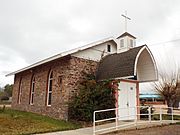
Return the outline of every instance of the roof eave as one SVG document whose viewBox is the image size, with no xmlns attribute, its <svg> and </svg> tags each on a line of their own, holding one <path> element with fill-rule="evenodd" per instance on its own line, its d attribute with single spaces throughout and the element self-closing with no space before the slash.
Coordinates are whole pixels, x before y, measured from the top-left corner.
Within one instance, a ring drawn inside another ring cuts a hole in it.
<svg viewBox="0 0 180 135">
<path fill-rule="evenodd" d="M 122 77 L 118 77 L 106 79 L 100 79 L 96 80 L 99 81 L 110 80 L 114 80 L 127 79 L 135 76 L 124 76 Z"/>
<path fill-rule="evenodd" d="M 4 76 L 7 76 L 5 77 L 11 76 L 24 71 L 40 65 L 44 64 L 53 60 L 55 60 L 62 57 L 75 53 L 79 52 L 80 51 L 84 50 L 97 45 L 100 44 L 107 42 L 112 40 L 113 41 L 116 43 L 113 37 L 108 37 L 110 38 L 107 38 L 91 43 L 77 48 L 67 51 L 61 53 L 48 58 L 35 63 L 31 65 L 16 71 L 10 73 Z"/>
</svg>

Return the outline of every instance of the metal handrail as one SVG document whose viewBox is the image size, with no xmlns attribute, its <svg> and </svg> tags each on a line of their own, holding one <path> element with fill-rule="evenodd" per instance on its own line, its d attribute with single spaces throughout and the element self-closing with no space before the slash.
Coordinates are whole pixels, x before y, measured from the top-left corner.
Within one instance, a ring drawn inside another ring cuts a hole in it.
<svg viewBox="0 0 180 135">
<path fill-rule="evenodd" d="M 171 115 L 171 123 L 174 123 L 174 115 L 177 114 L 175 115 L 180 115 L 180 114 L 178 114 L 174 113 L 174 111 L 173 107 L 160 107 L 144 106 L 136 106 L 136 107 L 120 108 L 114 108 L 110 109 L 98 110 L 94 111 L 93 116 L 93 135 L 94 135 L 98 132 L 101 132 L 109 130 L 116 129 L 117 131 L 118 127 L 123 127 L 129 125 L 135 124 L 136 128 L 137 126 L 138 120 L 138 116 L 143 116 L 147 115 L 148 117 L 149 123 L 153 122 L 152 121 L 152 115 L 160 114 L 159 115 L 159 121 L 162 125 L 163 119 L 162 115 L 164 114 L 169 115 Z M 148 114 L 144 114 L 138 113 L 138 112 L 137 110 L 136 114 L 132 115 L 118 116 L 118 114 L 117 114 L 119 109 L 130 109 L 133 108 L 136 110 L 139 108 L 148 108 Z M 109 111 L 115 111 L 116 117 L 103 119 L 97 120 L 96 119 L 96 113 L 104 112 L 108 112 Z M 111 120 L 115 120 L 115 126 L 101 129 L 96 130 L 96 123 L 105 122 L 105 121 L 109 121 Z M 118 119 L 120 118 L 129 117 L 132 116 L 136 116 L 135 121 L 132 123 L 128 124 L 118 125 Z M 160 112 L 158 113 L 152 113 L 151 109 L 153 108 L 158 108 Z M 168 109 L 170 108 L 171 110 L 171 114 L 164 113 L 163 111 L 164 109 Z M 180 110 L 180 109 L 176 109 L 176 110 Z"/>
</svg>

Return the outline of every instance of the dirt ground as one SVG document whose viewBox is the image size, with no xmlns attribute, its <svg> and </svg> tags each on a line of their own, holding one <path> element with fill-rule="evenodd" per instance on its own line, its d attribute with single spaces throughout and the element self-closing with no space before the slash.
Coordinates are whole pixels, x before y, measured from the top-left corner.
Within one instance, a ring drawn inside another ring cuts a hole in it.
<svg viewBox="0 0 180 135">
<path fill-rule="evenodd" d="M 144 129 L 134 130 L 124 131 L 120 131 L 112 133 L 106 134 L 104 135 L 180 135 L 180 125 L 168 125 L 170 126 L 156 127 L 148 128 Z"/>
</svg>

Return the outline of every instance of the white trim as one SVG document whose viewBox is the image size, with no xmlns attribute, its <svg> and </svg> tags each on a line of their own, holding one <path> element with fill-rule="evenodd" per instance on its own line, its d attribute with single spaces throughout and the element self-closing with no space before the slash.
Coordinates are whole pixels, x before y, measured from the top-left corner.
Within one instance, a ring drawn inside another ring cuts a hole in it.
<svg viewBox="0 0 180 135">
<path fill-rule="evenodd" d="M 81 51 L 89 48 L 92 47 L 96 46 L 96 45 L 104 43 L 112 40 L 112 41 L 116 42 L 114 38 L 112 37 L 108 37 L 110 38 L 106 38 L 92 43 L 76 48 L 68 51 L 63 52 L 48 58 L 35 63 L 31 65 L 16 71 L 10 73 L 6 75 L 6 77 L 9 76 L 14 75 L 21 72 L 29 69 L 40 65 L 51 61 L 65 56 Z"/>
<path fill-rule="evenodd" d="M 143 81 L 138 81 L 141 83 L 151 82 L 158 81 L 158 78 L 155 79 L 157 80 L 153 80 Z"/>
<path fill-rule="evenodd" d="M 18 104 L 22 104 L 21 103 L 22 98 L 21 100 L 22 97 L 22 79 L 21 77 L 19 86 L 18 99 Z"/>
<path fill-rule="evenodd" d="M 137 80 L 127 79 L 123 79 L 119 82 L 123 81 L 121 82 L 125 82 L 136 83 L 140 81 Z M 133 77 L 134 77 L 134 76 L 133 75 Z"/>
<path fill-rule="evenodd" d="M 109 80 L 113 80 L 124 79 L 124 80 L 135 76 L 125 76 L 123 77 L 112 78 L 106 79 Z M 98 80 L 100 81 L 107 80 L 105 79 L 101 79 L 103 80 Z"/>
<path fill-rule="evenodd" d="M 147 46 L 143 46 L 145 47 L 141 48 L 136 57 L 134 67 L 134 75 L 136 75 L 137 69 L 137 63 L 140 55 L 145 48 Z"/>
<path fill-rule="evenodd" d="M 107 53 L 111 53 L 112 52 L 112 48 L 110 44 L 106 44 L 107 49 L 106 47 Z"/>
<path fill-rule="evenodd" d="M 51 90 L 51 92 L 49 91 L 50 81 L 52 81 L 53 80 L 53 77 L 51 79 L 50 77 L 52 72 L 53 73 L 53 71 L 52 70 L 49 72 L 49 75 L 48 75 L 48 90 L 47 90 L 47 99 L 46 99 L 46 104 L 47 106 L 51 106 L 51 104 L 48 104 L 49 101 L 49 93 L 51 93 L 51 103 L 52 103 L 52 90 Z M 52 89 L 52 88 L 51 89 Z"/>
<path fill-rule="evenodd" d="M 135 76 L 126 76 L 124 77 L 118 77 L 114 79 L 127 79 Z"/>
<path fill-rule="evenodd" d="M 35 76 L 33 76 L 31 84 L 31 91 L 30 95 L 31 93 L 30 98 L 30 105 L 34 105 L 34 100 L 35 86 Z M 33 96 L 33 103 L 32 100 L 32 94 Z M 34 89 L 33 87 L 34 85 Z"/>
<path fill-rule="evenodd" d="M 142 52 L 146 49 L 148 52 L 150 56 L 154 66 L 155 70 L 156 79 L 153 81 L 158 80 L 158 75 L 157 66 L 154 58 L 151 52 L 147 46 L 143 46 L 145 47 L 141 48 L 137 55 L 135 60 L 134 71 L 134 77 L 136 74 L 137 70 L 137 66 L 138 60 Z"/>
</svg>

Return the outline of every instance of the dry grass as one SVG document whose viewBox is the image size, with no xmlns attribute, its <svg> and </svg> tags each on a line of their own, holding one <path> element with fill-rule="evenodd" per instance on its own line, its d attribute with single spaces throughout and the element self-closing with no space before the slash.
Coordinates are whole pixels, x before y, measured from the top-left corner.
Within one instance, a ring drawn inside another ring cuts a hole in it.
<svg viewBox="0 0 180 135">
<path fill-rule="evenodd" d="M 3 135 L 10 135 L 25 134 L 42 133 L 47 132 L 58 131 L 74 129 L 81 127 L 79 125 L 72 123 L 69 122 L 56 120 L 48 117 L 35 114 L 34 113 L 24 112 L 8 109 L 4 110 L 4 112 L 1 108 L 0 113 L 0 134 Z"/>
</svg>

